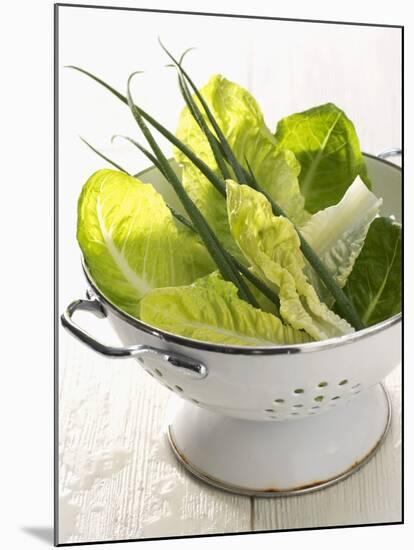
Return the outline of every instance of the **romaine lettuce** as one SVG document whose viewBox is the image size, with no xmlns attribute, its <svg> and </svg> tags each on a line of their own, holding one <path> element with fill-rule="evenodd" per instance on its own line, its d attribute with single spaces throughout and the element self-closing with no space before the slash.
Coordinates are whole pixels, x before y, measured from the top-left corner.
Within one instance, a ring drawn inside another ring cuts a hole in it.
<svg viewBox="0 0 414 550">
<path fill-rule="evenodd" d="M 342 110 L 331 103 L 327 103 L 300 113 L 293 114 L 279 121 L 275 135 L 278 145 L 283 148 L 293 152 L 301 165 L 301 171 L 299 175 L 300 189 L 306 200 L 306 208 L 313 213 L 337 203 L 342 197 L 355 178 L 359 175 L 367 186 L 370 187 L 366 166 L 361 152 L 357 135 L 354 126 Z"/>
<path fill-rule="evenodd" d="M 382 199 L 376 197 L 364 184 L 358 176 L 338 204 L 327 208 L 318 212 L 300 229 L 303 236 L 318 255 L 333 276 L 337 284 L 342 288 L 345 284 L 347 279 L 362 248 L 369 226 L 376 216 L 382 203 Z M 330 303 L 331 299 L 330 295 L 322 285 L 310 266 L 305 271 L 319 295 L 326 303 Z"/>
<path fill-rule="evenodd" d="M 195 233 L 174 220 L 161 195 L 149 184 L 143 184 L 135 178 L 114 170 L 104 169 L 96 172 L 88 180 L 84 186 L 78 202 L 78 220 L 77 237 L 89 271 L 103 293 L 117 305 L 132 315 L 139 316 L 139 300 L 150 290 L 161 287 L 188 284 L 214 270 L 215 266 L 206 250 Z"/>
<path fill-rule="evenodd" d="M 282 216 L 277 217 L 273 215 L 270 203 L 262 194 L 245 185 L 240 184 L 227 180 L 227 197 L 228 211 L 231 233 L 250 264 L 263 279 L 275 285 L 278 291 L 280 300 L 280 316 L 295 329 L 306 331 L 313 339 L 320 340 L 349 333 L 354 330 L 346 321 L 338 316 L 320 301 L 314 289 L 304 274 L 305 261 L 300 248 L 300 242 L 297 231 L 289 220 Z"/>
<path fill-rule="evenodd" d="M 364 323 L 368 326 L 378 323 L 400 312 L 402 303 L 402 234 L 401 225 L 390 218 L 380 217 L 373 221 L 370 227 L 363 247 L 344 289 L 350 300 L 354 305 Z"/>
<path fill-rule="evenodd" d="M 282 323 L 280 319 L 273 315 L 255 308 L 238 297 L 236 288 L 232 283 L 225 281 L 216 272 L 188 286 L 158 289 L 150 292 L 142 299 L 140 313 L 142 320 L 151 325 L 173 333 L 193 339 L 230 345 L 259 346 L 269 346 L 279 344 L 288 344 L 303 343 L 310 340 L 308 335 Z"/>
</svg>

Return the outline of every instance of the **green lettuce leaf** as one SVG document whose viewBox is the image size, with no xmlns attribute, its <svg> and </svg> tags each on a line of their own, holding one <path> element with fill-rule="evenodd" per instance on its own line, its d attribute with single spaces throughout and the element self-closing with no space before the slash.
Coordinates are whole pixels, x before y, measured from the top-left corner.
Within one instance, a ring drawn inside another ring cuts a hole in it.
<svg viewBox="0 0 414 550">
<path fill-rule="evenodd" d="M 231 235 L 228 222 L 226 200 L 200 171 L 193 164 L 189 164 L 183 167 L 182 176 L 182 183 L 188 194 L 199 209 L 217 237 L 226 250 L 234 256 L 241 262 L 245 262 L 244 258 Z"/>
<path fill-rule="evenodd" d="M 78 202 L 78 215 L 77 238 L 89 270 L 100 289 L 113 302 L 132 315 L 137 316 L 141 297 L 154 288 L 188 284 L 214 270 L 215 266 L 204 246 L 193 232 L 174 220 L 161 195 L 149 184 L 144 184 L 135 178 L 114 170 L 104 169 L 96 172 L 88 180 L 84 186 Z"/>
<path fill-rule="evenodd" d="M 296 224 L 304 223 L 310 216 L 304 209 L 304 198 L 299 190 L 298 176 L 300 167 L 293 153 L 278 146 L 276 140 L 265 124 L 263 115 L 257 103 L 248 91 L 220 75 L 214 75 L 200 91 L 210 108 L 238 161 L 247 169 L 246 158 L 252 169 L 258 182 L 285 211 Z M 179 150 L 174 150 L 175 159 L 182 167 L 182 175 L 185 188 L 223 242 L 230 248 L 233 253 L 239 254 L 230 236 L 227 218 L 225 201 L 208 180 L 191 163 Z M 219 175 L 219 170 L 207 139 L 186 106 L 181 114 L 176 134 L 179 139 L 189 146 Z M 202 112 L 202 108 L 196 97 L 192 97 Z"/>
<path fill-rule="evenodd" d="M 206 277 L 200 279 L 191 285 L 179 287 L 158 289 L 150 292 L 142 299 L 140 311 L 141 319 L 148 324 L 179 335 L 192 339 L 230 345 L 255 346 L 269 346 L 279 344 L 290 344 L 301 343 L 311 340 L 306 334 L 283 324 L 281 320 L 273 315 L 255 308 L 238 297 L 235 285 L 224 280 L 216 272 Z"/>
<path fill-rule="evenodd" d="M 234 238 L 250 264 L 263 279 L 273 284 L 279 293 L 281 318 L 297 330 L 305 330 L 313 339 L 320 340 L 353 332 L 353 328 L 321 302 L 315 290 L 304 275 L 305 260 L 300 249 L 299 237 L 293 225 L 287 218 L 274 216 L 269 201 L 260 193 L 245 185 L 240 185 L 227 180 L 227 199 L 230 228 Z"/>
<path fill-rule="evenodd" d="M 338 204 L 327 208 L 313 215 L 311 219 L 300 228 L 302 234 L 333 276 L 337 284 L 342 288 L 345 284 L 348 277 L 361 250 L 370 225 L 378 213 L 383 200 L 376 197 L 364 184 L 358 176 Z M 320 283 L 319 279 L 309 265 L 306 270 L 307 275 L 321 298 L 327 303 L 331 302 L 332 298 L 329 292 Z"/>
<path fill-rule="evenodd" d="M 400 312 L 402 303 L 402 236 L 401 225 L 390 218 L 381 217 L 374 220 L 370 227 L 363 247 L 345 287 L 344 291 L 352 302 L 364 323 L 368 326 L 376 324 Z"/>
<path fill-rule="evenodd" d="M 331 103 L 327 103 L 300 113 L 294 114 L 283 119 L 278 123 L 275 135 L 277 142 L 282 148 L 293 151 L 301 166 L 301 171 L 299 177 L 300 188 L 306 200 L 306 208 L 313 213 L 339 202 L 347 189 L 359 174 L 365 184 L 370 187 L 366 166 L 360 148 L 354 126 L 342 110 Z"/>
<path fill-rule="evenodd" d="M 254 284 L 250 282 L 247 278 L 243 277 L 245 282 L 249 288 L 256 300 L 261 310 L 265 312 L 271 313 L 276 316 L 280 318 L 278 307 L 273 301 L 262 293 Z M 260 279 L 261 275 L 256 272 L 253 267 L 249 267 L 249 271 L 253 273 L 256 277 Z M 246 261 L 243 255 L 244 260 Z"/>
</svg>

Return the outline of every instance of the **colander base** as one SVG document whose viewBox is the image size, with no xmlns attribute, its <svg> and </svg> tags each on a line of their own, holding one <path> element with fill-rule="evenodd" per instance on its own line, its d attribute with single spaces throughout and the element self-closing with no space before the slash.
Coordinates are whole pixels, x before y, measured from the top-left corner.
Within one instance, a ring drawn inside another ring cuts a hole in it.
<svg viewBox="0 0 414 550">
<path fill-rule="evenodd" d="M 345 478 L 356 471 L 372 457 L 385 437 L 390 423 L 391 410 L 388 396 L 381 384 L 363 392 L 349 404 L 336 407 L 325 413 L 299 419 L 279 421 L 253 421 L 224 416 L 182 400 L 173 420 L 166 430 L 171 447 L 178 458 L 191 473 L 209 484 L 234 493 L 257 496 L 274 497 L 305 493 L 327 487 Z"/>
</svg>

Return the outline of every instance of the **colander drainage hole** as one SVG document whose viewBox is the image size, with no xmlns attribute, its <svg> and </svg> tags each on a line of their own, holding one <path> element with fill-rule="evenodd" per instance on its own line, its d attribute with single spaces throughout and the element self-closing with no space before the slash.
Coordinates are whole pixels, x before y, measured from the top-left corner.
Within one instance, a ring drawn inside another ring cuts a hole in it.
<svg viewBox="0 0 414 550">
<path fill-rule="evenodd" d="M 348 384 L 348 380 L 346 379 L 345 379 L 339 382 L 339 384 L 340 386 Z"/>
<path fill-rule="evenodd" d="M 360 388 L 361 384 L 359 383 L 354 385 L 350 388 L 353 390 Z"/>
<path fill-rule="evenodd" d="M 299 413 L 297 412 L 292 412 L 291 415 L 294 416 L 299 415 Z"/>
<path fill-rule="evenodd" d="M 314 406 L 313 405 L 312 409 L 318 409 L 321 407 L 318 405 Z"/>
<path fill-rule="evenodd" d="M 174 388 L 179 392 L 183 392 L 183 388 L 177 385 L 175 385 Z"/>
<path fill-rule="evenodd" d="M 300 388 L 298 388 L 294 390 L 295 395 L 296 394 L 300 394 L 304 393 L 304 389 Z"/>
<path fill-rule="evenodd" d="M 155 368 L 154 371 L 158 376 L 163 377 L 163 375 L 161 371 L 157 368 Z"/>
<path fill-rule="evenodd" d="M 275 412 L 275 410 L 270 408 L 271 409 L 265 409 L 265 412 Z"/>
<path fill-rule="evenodd" d="M 199 401 L 193 398 L 190 399 L 190 400 L 195 403 L 198 404 L 199 404 Z"/>
<path fill-rule="evenodd" d="M 304 406 L 301 404 L 296 404 L 294 405 L 293 406 L 293 407 L 298 408 L 300 408 Z"/>
<path fill-rule="evenodd" d="M 324 396 L 323 395 L 319 395 L 315 397 L 314 400 L 314 401 L 318 402 L 322 402 L 324 398 Z"/>
<path fill-rule="evenodd" d="M 340 396 L 336 396 L 332 397 L 332 400 L 335 400 L 340 399 Z"/>
<path fill-rule="evenodd" d="M 275 399 L 275 403 L 281 404 L 285 402 L 284 399 L 278 398 L 279 399 Z"/>
<path fill-rule="evenodd" d="M 321 387 L 325 387 L 329 384 L 325 381 L 323 381 L 319 383 L 318 386 L 318 387 L 323 388 Z"/>
</svg>

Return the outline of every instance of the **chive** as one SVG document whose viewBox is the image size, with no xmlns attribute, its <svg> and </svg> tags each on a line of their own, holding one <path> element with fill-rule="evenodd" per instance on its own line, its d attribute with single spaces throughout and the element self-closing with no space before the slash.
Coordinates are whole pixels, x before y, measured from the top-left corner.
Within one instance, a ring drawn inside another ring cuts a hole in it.
<svg viewBox="0 0 414 550">
<path fill-rule="evenodd" d="M 194 90 L 196 96 L 199 100 L 218 137 L 218 143 L 225 157 L 232 167 L 239 183 L 244 183 L 249 184 L 251 183 L 249 175 L 243 167 L 238 161 L 233 152 L 227 140 L 221 130 L 207 103 L 186 71 L 182 68 L 182 61 L 186 52 L 181 56 L 180 61 L 177 61 L 167 49 L 163 45 L 159 39 L 160 45 L 170 58 L 178 70 L 183 80 L 186 79 Z M 200 117 L 204 119 L 200 113 Z"/>
<path fill-rule="evenodd" d="M 192 98 L 185 81 L 180 74 L 178 78 L 180 88 L 182 95 L 191 114 L 208 140 L 211 149 L 220 171 L 224 179 L 231 179 L 231 175 L 223 157 L 216 138 L 209 129 L 204 118 Z"/>
<path fill-rule="evenodd" d="M 209 108 L 207 103 L 186 71 L 182 68 L 181 64 L 182 56 L 180 61 L 177 61 L 162 43 L 158 37 L 158 41 L 161 47 L 174 63 L 181 74 L 187 80 L 194 91 L 214 129 L 224 151 L 226 157 L 233 169 L 237 180 L 241 183 L 246 183 L 246 172 L 242 170 L 227 141 Z"/>
<path fill-rule="evenodd" d="M 280 303 L 278 295 L 265 284 L 262 280 L 257 277 L 243 264 L 236 258 L 230 254 L 231 253 L 226 252 L 238 269 L 257 289 L 261 291 L 263 295 L 267 297 L 271 302 L 275 304 L 278 309 L 280 307 Z M 174 217 L 178 220 L 184 225 L 188 228 L 197 233 L 196 229 L 194 227 L 189 220 L 179 213 L 171 206 L 167 205 Z"/>
<path fill-rule="evenodd" d="M 172 61 L 177 68 L 183 79 L 187 80 L 194 91 L 201 104 L 217 135 L 219 143 L 225 157 L 232 167 L 239 183 L 244 183 L 249 184 L 250 182 L 249 174 L 245 170 L 238 161 L 233 152 L 227 140 L 221 130 L 207 103 L 199 91 L 197 87 L 188 74 L 182 67 L 182 61 L 185 54 L 181 56 L 180 61 L 177 61 L 161 42 L 159 38 L 158 40 L 162 48 Z"/>
<path fill-rule="evenodd" d="M 135 107 L 140 115 L 152 125 L 159 132 L 171 142 L 175 146 L 185 154 L 192 162 L 209 180 L 224 198 L 226 195 L 226 191 L 224 181 L 215 174 L 213 170 L 203 161 L 188 147 L 182 142 L 172 133 L 151 116 L 142 109 L 136 106 Z M 76 66 L 70 65 L 65 67 L 74 69 L 88 76 L 106 88 L 125 104 L 128 105 L 128 101 L 126 97 L 119 92 L 100 78 L 85 70 Z"/>
<path fill-rule="evenodd" d="M 193 223 L 211 256 L 215 262 L 224 279 L 231 281 L 239 290 L 240 297 L 258 309 L 259 307 L 258 303 L 231 261 L 230 261 L 210 227 L 196 206 L 186 192 L 181 182 L 175 173 L 153 137 L 148 127 L 144 121 L 139 109 L 134 103 L 131 96 L 130 87 L 131 79 L 139 72 L 135 72 L 129 76 L 127 86 L 127 97 L 128 105 L 137 123 L 162 167 L 164 173 L 171 184 Z"/>
<path fill-rule="evenodd" d="M 114 139 L 119 138 L 125 139 L 131 143 L 143 153 L 155 166 L 160 172 L 165 177 L 162 167 L 157 158 L 149 151 L 143 146 L 134 139 L 127 136 L 117 134 L 117 135 L 112 136 L 111 141 L 114 141 Z M 133 175 L 133 177 L 138 177 L 139 173 Z"/>
<path fill-rule="evenodd" d="M 250 186 L 256 189 L 256 191 L 259 187 L 259 185 L 255 177 L 254 173 L 248 160 L 246 156 L 246 154 L 244 157 L 246 165 L 248 169 L 249 175 Z"/>
<path fill-rule="evenodd" d="M 192 231 L 197 234 L 197 231 L 191 222 L 184 216 L 171 206 L 167 204 L 167 206 L 171 212 L 173 216 L 185 226 Z"/>
<path fill-rule="evenodd" d="M 79 136 L 82 141 L 93 151 L 100 157 L 121 171 L 129 175 L 129 173 L 123 168 L 118 164 L 110 159 L 97 149 L 94 147 L 83 138 Z"/>
<path fill-rule="evenodd" d="M 259 278 L 254 275 L 247 267 L 234 257 L 229 254 L 229 255 L 233 260 L 239 271 L 266 297 L 279 309 L 280 307 L 280 303 L 279 296 L 271 289 Z"/>
</svg>

